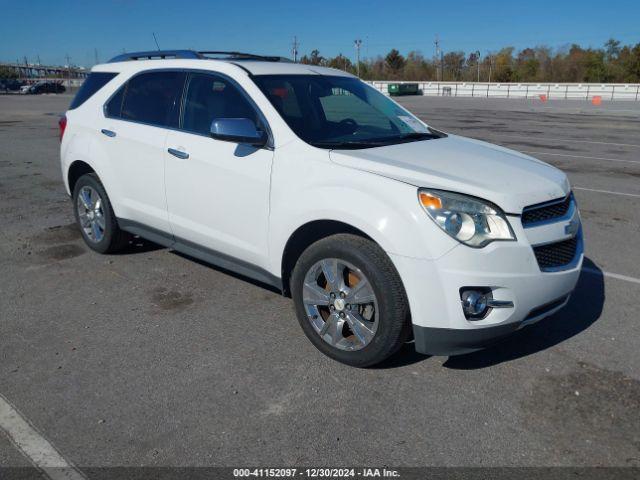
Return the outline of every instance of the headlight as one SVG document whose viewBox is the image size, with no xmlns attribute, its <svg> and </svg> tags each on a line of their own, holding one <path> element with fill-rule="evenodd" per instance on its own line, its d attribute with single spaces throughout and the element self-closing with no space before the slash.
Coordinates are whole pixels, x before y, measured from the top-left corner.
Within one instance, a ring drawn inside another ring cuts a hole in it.
<svg viewBox="0 0 640 480">
<path fill-rule="evenodd" d="M 483 200 L 468 196 L 439 190 L 418 189 L 418 198 L 421 205 L 434 222 L 449 235 L 460 242 L 472 247 L 480 248 L 496 240 L 515 240 L 516 238 L 503 212 L 496 206 Z"/>
</svg>

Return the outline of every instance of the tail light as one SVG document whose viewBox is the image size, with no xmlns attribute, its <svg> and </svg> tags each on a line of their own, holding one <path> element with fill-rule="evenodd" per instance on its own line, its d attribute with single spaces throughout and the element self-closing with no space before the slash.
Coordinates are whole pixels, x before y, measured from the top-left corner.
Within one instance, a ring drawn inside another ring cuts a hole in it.
<svg viewBox="0 0 640 480">
<path fill-rule="evenodd" d="M 60 141 L 62 140 L 67 124 L 67 120 L 66 116 L 61 116 L 58 123 L 59 127 L 59 133 Z"/>
</svg>

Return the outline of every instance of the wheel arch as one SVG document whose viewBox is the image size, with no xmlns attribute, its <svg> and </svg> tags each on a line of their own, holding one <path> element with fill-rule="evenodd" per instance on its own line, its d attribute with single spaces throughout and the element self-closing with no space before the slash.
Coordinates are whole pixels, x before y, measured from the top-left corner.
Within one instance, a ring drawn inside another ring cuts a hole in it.
<svg viewBox="0 0 640 480">
<path fill-rule="evenodd" d="M 70 194 L 72 195 L 76 184 L 79 178 L 86 174 L 93 173 L 97 173 L 95 169 L 90 165 L 86 162 L 82 160 L 74 160 L 70 165 L 67 171 L 67 181 L 69 189 Z"/>
<path fill-rule="evenodd" d="M 347 233 L 362 237 L 377 243 L 374 239 L 363 231 L 351 225 L 341 221 L 326 219 L 320 219 L 307 222 L 299 227 L 291 234 L 284 247 L 281 264 L 282 291 L 285 296 L 291 296 L 290 285 L 290 280 L 291 274 L 296 263 L 301 254 L 312 244 L 321 239 L 340 233 Z"/>
</svg>

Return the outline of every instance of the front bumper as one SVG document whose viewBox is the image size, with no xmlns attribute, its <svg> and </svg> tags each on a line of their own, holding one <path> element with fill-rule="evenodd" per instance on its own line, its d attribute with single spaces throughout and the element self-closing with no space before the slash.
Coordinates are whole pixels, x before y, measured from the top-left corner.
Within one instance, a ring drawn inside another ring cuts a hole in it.
<svg viewBox="0 0 640 480">
<path fill-rule="evenodd" d="M 525 326 L 536 322 L 556 312 L 568 303 L 570 293 L 560 298 L 536 309 L 522 321 L 516 321 L 489 327 L 470 329 L 455 329 L 428 327 L 413 325 L 416 352 L 427 354 L 451 356 L 469 353 L 488 347 L 499 342 Z"/>
<path fill-rule="evenodd" d="M 563 267 L 549 271 L 541 271 L 531 246 L 538 243 L 542 237 L 553 242 L 566 239 L 558 225 L 541 226 L 535 229 L 523 229 L 515 216 L 510 221 L 516 233 L 517 241 L 495 242 L 482 249 L 475 249 L 460 245 L 435 261 L 390 255 L 401 276 L 410 304 L 416 348 L 418 352 L 433 355 L 458 355 L 481 349 L 498 341 L 527 325 L 534 323 L 554 313 L 566 305 L 579 277 L 584 255 L 581 229 L 578 233 L 578 245 L 573 261 Z M 493 309 L 481 320 L 466 319 L 460 300 L 460 289 L 467 287 L 490 287 L 494 299 L 513 302 L 513 307 Z"/>
</svg>

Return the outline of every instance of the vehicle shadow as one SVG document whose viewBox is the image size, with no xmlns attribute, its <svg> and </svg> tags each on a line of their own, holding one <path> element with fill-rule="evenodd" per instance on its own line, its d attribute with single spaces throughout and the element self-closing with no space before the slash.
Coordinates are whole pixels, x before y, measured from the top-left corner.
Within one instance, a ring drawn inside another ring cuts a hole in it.
<svg viewBox="0 0 640 480">
<path fill-rule="evenodd" d="M 533 325 L 524 328 L 500 343 L 481 351 L 459 356 L 451 357 L 443 364 L 446 368 L 467 370 L 484 368 L 530 355 L 554 346 L 584 331 L 597 321 L 601 315 L 605 299 L 605 290 L 603 273 L 590 259 L 585 258 L 583 267 L 591 271 L 582 271 L 574 293 L 567 306 L 555 314 Z"/>
<path fill-rule="evenodd" d="M 242 281 L 272 292 L 281 295 L 282 293 L 279 289 L 271 285 L 224 268 L 207 262 L 175 250 L 170 249 L 171 253 L 210 269 L 214 270 Z"/>
<path fill-rule="evenodd" d="M 133 236 L 129 241 L 128 245 L 122 250 L 116 253 L 116 255 L 127 255 L 143 253 L 150 252 L 166 248 L 162 246 L 145 239 L 138 236 Z"/>
<path fill-rule="evenodd" d="M 372 370 L 381 370 L 399 368 L 414 364 L 428 359 L 430 356 L 416 352 L 413 342 L 407 342 L 397 352 L 382 362 L 369 368 Z"/>
</svg>

